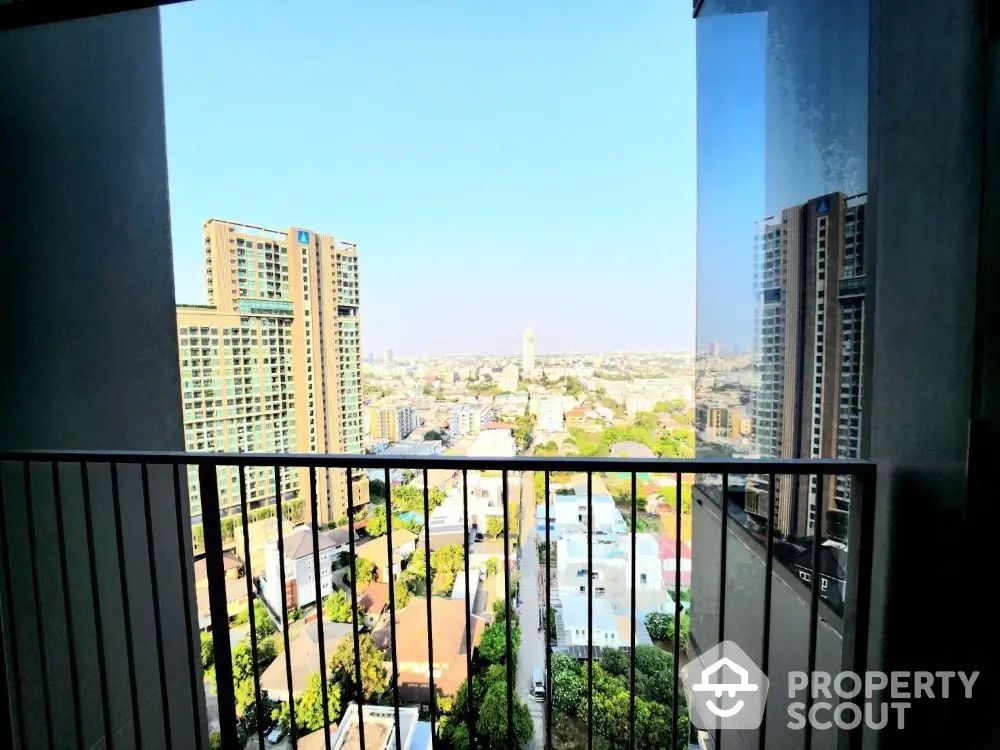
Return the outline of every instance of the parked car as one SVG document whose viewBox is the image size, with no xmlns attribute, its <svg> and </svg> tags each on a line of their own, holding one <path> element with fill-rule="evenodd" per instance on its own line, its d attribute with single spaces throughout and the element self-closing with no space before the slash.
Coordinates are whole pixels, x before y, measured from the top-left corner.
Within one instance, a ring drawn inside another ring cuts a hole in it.
<svg viewBox="0 0 1000 750">
<path fill-rule="evenodd" d="M 482 533 L 477 532 L 475 535 L 475 542 L 478 543 L 483 542 L 485 537 Z"/>
<path fill-rule="evenodd" d="M 279 743 L 284 738 L 286 733 L 279 721 L 271 731 L 267 738 L 268 744 L 275 745 Z"/>
<path fill-rule="evenodd" d="M 532 698 L 537 702 L 544 702 L 546 698 L 546 685 L 544 668 L 539 667 L 534 667 L 532 673 Z"/>
</svg>

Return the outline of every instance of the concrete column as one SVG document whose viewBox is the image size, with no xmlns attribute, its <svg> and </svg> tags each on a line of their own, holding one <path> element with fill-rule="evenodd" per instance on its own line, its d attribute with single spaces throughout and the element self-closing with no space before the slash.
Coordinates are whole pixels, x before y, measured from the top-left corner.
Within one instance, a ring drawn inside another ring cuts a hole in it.
<svg viewBox="0 0 1000 750">
<path fill-rule="evenodd" d="M 159 15 L 154 9 L 5 32 L 0 39 L 0 172 L 2 240 L 0 247 L 0 391 L 0 451 L 22 449 L 183 450 L 183 442 L 170 236 Z M 65 518 L 65 537 L 57 536 L 51 467 L 35 463 L 31 468 L 31 504 L 27 503 L 22 465 L 8 462 L 2 465 L 13 585 L 13 608 L 7 608 L 7 591 L 0 591 L 8 670 L 15 651 L 21 672 L 8 683 L 24 704 L 26 748 L 50 747 L 43 686 L 49 686 L 52 747 L 75 746 L 75 710 L 70 681 L 70 654 L 60 550 L 66 550 L 70 610 L 80 688 L 84 747 L 106 747 L 101 704 L 109 702 L 115 750 L 133 746 L 133 720 L 125 643 L 133 645 L 143 748 L 166 747 L 146 528 L 138 467 L 123 467 L 120 482 L 125 566 L 119 566 L 108 465 L 90 466 L 98 588 L 92 590 L 79 465 L 59 469 Z M 182 560 L 171 471 L 153 468 L 149 476 L 172 748 L 195 747 L 194 727 L 205 722 L 192 706 L 192 669 L 200 691 L 200 670 L 188 649 L 183 603 L 185 586 L 192 590 L 190 565 Z M 101 696 L 93 601 L 100 598 L 109 695 Z M 128 575 L 126 601 L 133 628 L 126 630 L 119 573 Z M 188 523 L 186 496 L 182 486 L 182 525 Z M 28 552 L 32 542 L 37 546 L 34 566 Z"/>
</svg>

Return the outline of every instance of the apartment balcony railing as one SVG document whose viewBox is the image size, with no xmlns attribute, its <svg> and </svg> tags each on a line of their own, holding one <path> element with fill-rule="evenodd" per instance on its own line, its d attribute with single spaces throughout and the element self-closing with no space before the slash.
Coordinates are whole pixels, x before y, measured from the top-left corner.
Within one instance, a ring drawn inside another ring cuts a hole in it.
<svg viewBox="0 0 1000 750">
<path fill-rule="evenodd" d="M 727 546 L 735 529 L 758 544 L 764 571 L 761 630 L 762 670 L 768 674 L 771 632 L 772 582 L 777 572 L 775 564 L 775 476 L 852 476 L 856 482 L 852 496 L 846 547 L 848 584 L 840 606 L 838 625 L 842 639 L 841 661 L 843 668 L 863 673 L 867 645 L 872 523 L 872 498 L 875 476 L 874 465 L 863 461 L 819 460 L 726 460 L 527 457 L 507 458 L 419 457 L 364 455 L 327 455 L 105 452 L 44 451 L 0 453 L 0 564 L 2 568 L 6 635 L 7 654 L 5 684 L 9 688 L 12 713 L 9 726 L 3 726 L 4 713 L 0 713 L 0 737 L 11 737 L 13 747 L 28 747 L 28 734 L 39 730 L 25 725 L 25 683 L 41 680 L 49 728 L 48 747 L 85 747 L 80 692 L 99 690 L 104 737 L 113 737 L 108 678 L 103 656 L 111 650 L 126 650 L 132 717 L 140 715 L 129 615 L 131 607 L 129 577 L 134 574 L 126 565 L 121 519 L 123 500 L 142 503 L 149 554 L 150 589 L 159 669 L 162 726 L 155 730 L 165 735 L 165 746 L 171 747 L 171 712 L 179 709 L 167 700 L 167 682 L 161 620 L 161 590 L 158 585 L 157 558 L 152 552 L 156 535 L 176 535 L 181 558 L 176 561 L 184 581 L 188 582 L 193 560 L 191 554 L 191 530 L 184 505 L 187 467 L 197 467 L 204 532 L 204 559 L 207 575 L 222 749 L 231 750 L 241 746 L 242 720 L 237 715 L 233 676 L 233 651 L 230 638 L 230 616 L 235 614 L 227 604 L 227 587 L 218 481 L 220 468 L 235 467 L 239 473 L 240 502 L 243 518 L 248 520 L 246 469 L 263 467 L 274 472 L 275 486 L 279 486 L 282 473 L 297 469 L 308 469 L 309 479 L 304 498 L 312 519 L 320 518 L 317 494 L 317 473 L 329 469 L 374 470 L 384 472 L 387 507 L 391 507 L 393 488 L 390 478 L 390 470 L 411 470 L 423 479 L 423 507 L 425 523 L 431 517 L 429 472 L 443 469 L 454 473 L 455 489 L 462 496 L 463 528 L 466 550 L 463 574 L 467 598 L 470 591 L 469 543 L 474 533 L 469 514 L 469 476 L 472 471 L 499 473 L 501 485 L 505 572 L 513 570 L 510 557 L 520 558 L 525 550 L 510 543 L 521 533 L 518 519 L 511 518 L 511 479 L 516 477 L 525 482 L 524 474 L 539 472 L 544 476 L 545 512 L 538 513 L 536 529 L 522 540 L 538 536 L 537 541 L 545 543 L 542 564 L 546 574 L 540 575 L 538 584 L 528 578 L 521 579 L 521 587 L 538 586 L 539 603 L 545 607 L 545 673 L 547 682 L 543 734 L 534 741 L 547 748 L 552 747 L 553 716 L 551 659 L 554 649 L 548 631 L 548 605 L 552 602 L 553 496 L 550 492 L 553 474 L 570 474 L 585 477 L 587 493 L 580 498 L 586 505 L 587 569 L 593 573 L 595 536 L 593 483 L 595 474 L 624 474 L 631 487 L 630 500 L 621 501 L 630 529 L 625 541 L 631 545 L 630 628 L 628 683 L 629 687 L 628 736 L 618 739 L 629 747 L 641 746 L 636 734 L 636 603 L 637 476 L 644 473 L 674 475 L 675 509 L 682 509 L 682 474 L 711 475 L 720 492 L 699 493 L 694 500 L 697 506 L 709 506 L 719 523 L 712 543 L 718 545 L 717 566 L 692 572 L 695 576 L 718 580 L 718 602 L 692 602 L 692 607 L 710 606 L 716 614 L 710 640 L 726 640 Z M 62 550 L 65 540 L 63 497 L 68 479 L 77 482 L 83 508 L 73 508 L 74 517 L 81 516 L 86 524 L 92 591 L 98 591 L 99 584 L 95 558 L 95 545 L 111 545 L 118 551 L 118 580 L 124 608 L 125 636 L 121 642 L 109 642 L 101 624 L 101 598 L 94 595 L 91 602 L 96 626 L 97 660 L 100 671 L 99 684 L 82 686 L 77 671 L 77 656 L 72 623 L 66 554 L 60 555 L 60 571 L 43 569 L 38 557 L 37 531 L 32 514 L 32 491 L 37 490 L 41 471 L 51 484 L 59 546 Z M 39 580 L 54 576 L 62 582 L 66 621 L 75 739 L 52 738 L 52 697 L 46 685 L 52 677 L 46 659 L 47 646 L 39 623 L 38 627 L 42 675 L 35 674 L 19 660 L 14 635 L 21 624 L 17 620 L 18 608 L 13 600 L 12 577 L 31 575 L 36 601 L 39 597 Z M 364 707 L 359 634 L 363 631 L 358 612 L 359 593 L 353 576 L 348 576 L 353 617 L 352 628 L 356 694 L 343 697 L 357 705 L 348 710 L 362 748 L 375 746 L 365 742 L 365 723 L 391 717 L 392 729 L 382 732 L 390 747 L 403 750 L 402 726 L 415 721 L 414 709 L 401 702 L 399 692 L 396 621 L 398 612 L 394 585 L 388 586 L 389 630 L 387 661 L 392 665 L 386 697 L 388 705 Z M 672 582 L 673 620 L 676 629 L 672 644 L 674 672 L 671 678 L 673 702 L 670 709 L 671 747 L 684 747 L 692 739 L 681 737 L 685 704 L 679 672 L 681 661 L 679 632 L 682 612 L 682 591 L 688 587 L 682 582 L 682 512 L 674 512 L 671 536 L 675 539 Z M 770 477 L 766 519 L 762 533 L 745 530 L 740 505 L 733 502 L 729 489 L 731 477 Z M 191 624 L 186 633 L 187 653 L 194 668 L 190 669 L 190 716 L 203 717 L 206 697 L 200 675 L 200 648 L 195 623 L 195 595 L 187 582 L 182 596 L 186 622 Z M 95 539 L 91 503 L 91 482 L 97 473 L 109 476 L 116 531 L 114 539 Z M 817 627 L 820 616 L 829 619 L 821 598 L 820 576 L 812 575 L 812 583 L 800 588 L 801 603 L 808 608 L 808 632 L 800 635 L 808 641 L 807 671 L 813 671 L 817 664 Z M 277 658 L 284 661 L 289 700 L 289 719 L 292 727 L 291 746 L 296 746 L 294 690 L 289 639 L 289 617 L 285 565 L 280 565 L 280 606 L 277 612 L 284 649 Z M 172 528 L 154 527 L 149 477 L 153 467 L 172 476 L 173 520 Z M 9 545 L 9 513 L 27 513 L 31 570 L 15 569 Z M 594 575 L 587 575 L 587 646 L 574 655 L 585 662 L 587 694 L 592 696 L 595 654 L 600 653 L 600 645 L 594 643 Z M 245 582 L 253 664 L 257 664 L 258 638 L 253 605 L 258 596 L 251 572 L 249 522 L 237 526 L 247 558 Z M 434 628 L 432 618 L 431 534 L 427 525 L 421 539 L 424 553 L 423 576 L 427 594 L 427 664 L 434 664 Z M 516 747 L 514 735 L 515 658 L 506 658 L 506 716 L 507 746 Z M 438 747 L 437 730 L 441 715 L 435 683 L 435 669 L 428 667 L 430 701 L 425 713 L 430 723 L 433 747 Z M 316 620 L 320 665 L 327 665 L 320 575 L 313 575 L 315 602 L 320 613 Z M 14 474 L 13 466 L 23 475 L 24 507 L 12 508 L 10 492 L 4 493 L 4 473 Z M 465 653 L 467 676 L 473 675 L 473 634 L 471 602 L 467 602 L 465 609 Z M 124 471 L 137 472 L 141 479 L 141 497 L 124 497 L 119 486 L 119 473 Z M 290 521 L 283 516 L 282 505 L 288 499 L 275 497 L 278 555 L 284 561 L 284 538 Z M 327 679 L 321 680 L 326 729 L 322 731 L 326 750 L 339 746 L 329 730 L 338 719 L 328 715 Z M 487 747 L 487 741 L 477 737 L 475 699 L 470 689 L 470 710 L 465 718 L 471 747 Z M 812 538 L 812 571 L 819 570 L 823 523 L 816 523 Z M 313 571 L 320 571 L 319 524 L 311 523 Z M 586 700 L 587 747 L 594 746 L 594 701 Z M 192 731 L 197 747 L 207 747 L 206 726 L 197 717 Z M 859 730 L 837 737 L 838 746 L 857 747 L 860 740 Z M 390 571 L 393 563 L 393 523 L 386 523 L 386 544 Z M 259 670 L 253 670 L 255 705 L 260 705 L 262 694 Z M 510 617 L 505 622 L 506 654 L 514 653 Z M 504 601 L 511 610 L 511 575 L 503 575 Z M 265 748 L 265 726 L 259 720 L 252 737 Z M 139 721 L 133 721 L 135 747 L 144 747 Z M 348 481 L 347 506 L 349 517 L 354 515 L 355 499 Z M 704 632 L 695 634 L 695 648 L 711 646 Z M 351 560 L 355 559 L 356 543 L 354 532 L 348 535 Z M 802 747 L 812 747 L 810 729 L 805 729 Z M 760 749 L 768 746 L 763 726 L 758 736 Z M 727 742 L 727 747 L 751 746 L 742 741 Z M 816 506 L 822 507 L 822 481 L 816 481 L 821 490 Z M 517 668 L 529 670 L 538 665 L 520 664 Z M 400 710 L 409 718 L 400 725 Z M 716 737 L 715 742 L 720 745 L 723 737 Z M 693 545 L 698 545 L 697 530 Z M 724 504 L 726 512 L 718 512 Z"/>
</svg>

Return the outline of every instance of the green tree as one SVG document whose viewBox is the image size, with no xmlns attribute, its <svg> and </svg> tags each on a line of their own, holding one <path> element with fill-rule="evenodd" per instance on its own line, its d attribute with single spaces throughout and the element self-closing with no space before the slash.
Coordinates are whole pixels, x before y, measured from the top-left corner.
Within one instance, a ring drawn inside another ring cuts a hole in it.
<svg viewBox="0 0 1000 750">
<path fill-rule="evenodd" d="M 500 565 L 499 559 L 496 556 L 488 558 L 486 565 L 486 571 L 489 576 L 496 575 L 497 571 L 498 572 Z"/>
<path fill-rule="evenodd" d="M 553 708 L 557 711 L 567 714 L 575 713 L 580 706 L 586 693 L 586 684 L 584 679 L 581 675 L 579 667 L 572 658 L 564 654 L 552 654 L 551 659 Z"/>
<path fill-rule="evenodd" d="M 504 532 L 504 525 L 502 517 L 498 516 L 488 516 L 486 524 L 486 535 L 493 538 L 499 538 Z"/>
<path fill-rule="evenodd" d="M 369 522 L 365 530 L 370 538 L 378 538 L 386 534 L 387 530 L 386 510 L 383 505 L 374 509 L 369 518 Z"/>
<path fill-rule="evenodd" d="M 322 697 L 322 685 L 320 673 L 314 673 L 309 676 L 306 687 L 301 696 L 296 702 L 295 713 L 296 723 L 302 732 L 311 731 L 322 728 L 328 720 L 331 724 L 336 722 L 340 716 L 342 692 L 339 684 L 332 682 L 327 683 L 327 711 L 325 715 Z"/>
<path fill-rule="evenodd" d="M 259 601 L 254 601 L 254 618 L 256 634 L 258 638 L 265 638 L 275 633 L 277 629 L 272 620 L 271 617 L 264 604 Z"/>
<path fill-rule="evenodd" d="M 355 556 L 353 568 L 353 573 L 356 577 L 356 585 L 361 588 L 365 588 L 376 579 L 377 570 L 374 563 L 366 558 Z"/>
<path fill-rule="evenodd" d="M 669 614 L 662 612 L 651 612 L 646 616 L 645 621 L 648 633 L 653 640 L 665 640 L 672 637 L 673 630 L 672 623 L 672 618 Z"/>
<path fill-rule="evenodd" d="M 658 421 L 656 416 L 653 412 L 645 411 L 638 411 L 635 416 L 633 423 L 637 428 L 650 431 L 655 430 L 658 426 Z"/>
<path fill-rule="evenodd" d="M 423 395 L 432 395 L 433 389 L 430 383 L 425 383 L 422 389 Z"/>
<path fill-rule="evenodd" d="M 404 486 L 392 489 L 391 500 L 395 512 L 406 511 L 424 514 L 424 499 L 422 490 L 412 485 L 404 485 Z M 445 493 L 437 488 L 430 488 L 428 495 L 428 506 L 431 511 L 443 503 L 445 498 Z"/>
<path fill-rule="evenodd" d="M 541 456 L 558 455 L 558 447 L 554 441 L 550 440 L 535 446 L 534 455 Z M 542 476 L 544 481 L 544 474 L 539 474 L 537 475 Z"/>
<path fill-rule="evenodd" d="M 479 709 L 476 727 L 477 736 L 482 739 L 487 747 L 509 747 L 507 740 L 508 713 L 507 708 L 506 682 L 496 682 L 489 687 Z M 514 739 L 514 747 L 523 749 L 533 738 L 533 724 L 529 710 L 523 701 L 515 694 L 514 699 L 514 714 L 512 718 Z"/>
<path fill-rule="evenodd" d="M 484 662 L 498 664 L 504 662 L 507 655 L 506 646 L 506 622 L 498 620 L 485 628 L 482 634 L 477 648 L 479 656 Z M 521 636 L 519 625 L 512 623 L 511 628 L 511 639 L 513 651 L 515 656 L 519 648 Z"/>
<path fill-rule="evenodd" d="M 202 633 L 200 645 L 201 657 L 203 668 L 213 667 L 214 663 L 214 643 L 211 635 L 207 633 Z"/>
<path fill-rule="evenodd" d="M 377 700 L 384 692 L 388 684 L 387 673 L 384 661 L 384 655 L 377 647 L 371 635 L 364 633 L 359 636 L 359 648 L 361 660 L 361 677 L 364 699 L 372 701 Z M 357 694 L 355 678 L 355 666 L 353 638 L 343 638 L 330 658 L 331 664 L 331 677 L 341 685 L 346 694 L 353 696 Z"/>
<path fill-rule="evenodd" d="M 424 435 L 424 441 L 437 441 L 444 440 L 444 436 L 442 432 L 437 430 L 428 430 Z"/>
<path fill-rule="evenodd" d="M 369 493 L 371 498 L 379 498 L 384 500 L 385 496 L 385 484 L 383 480 L 377 479 L 369 479 Z"/>
<path fill-rule="evenodd" d="M 400 578 L 393 582 L 393 586 L 395 602 L 395 608 L 397 612 L 405 607 L 410 603 L 413 593 L 407 584 L 406 580 Z"/>
<path fill-rule="evenodd" d="M 465 562 L 465 553 L 464 546 L 460 544 L 447 545 L 436 551 L 432 552 L 431 559 L 432 569 L 438 573 L 445 573 L 454 575 L 463 570 Z"/>
<path fill-rule="evenodd" d="M 325 617 L 332 622 L 339 623 L 353 623 L 353 614 L 350 600 L 346 594 L 339 590 L 334 590 L 323 602 L 323 612 Z"/>
<path fill-rule="evenodd" d="M 630 659 L 628 654 L 624 651 L 617 649 L 605 649 L 601 657 L 600 663 L 602 668 L 613 676 L 620 677 L 627 677 L 630 673 Z"/>
</svg>

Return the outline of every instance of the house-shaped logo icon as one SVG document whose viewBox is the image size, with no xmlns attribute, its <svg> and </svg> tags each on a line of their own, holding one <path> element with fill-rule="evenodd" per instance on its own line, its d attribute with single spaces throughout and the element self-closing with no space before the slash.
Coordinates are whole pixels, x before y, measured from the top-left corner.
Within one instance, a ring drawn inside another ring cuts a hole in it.
<svg viewBox="0 0 1000 750">
<path fill-rule="evenodd" d="M 719 644 L 688 664 L 681 672 L 688 695 L 692 722 L 702 729 L 749 729 L 759 727 L 763 716 L 768 688 L 768 679 L 748 655 L 734 642 L 726 641 Z"/>
</svg>

